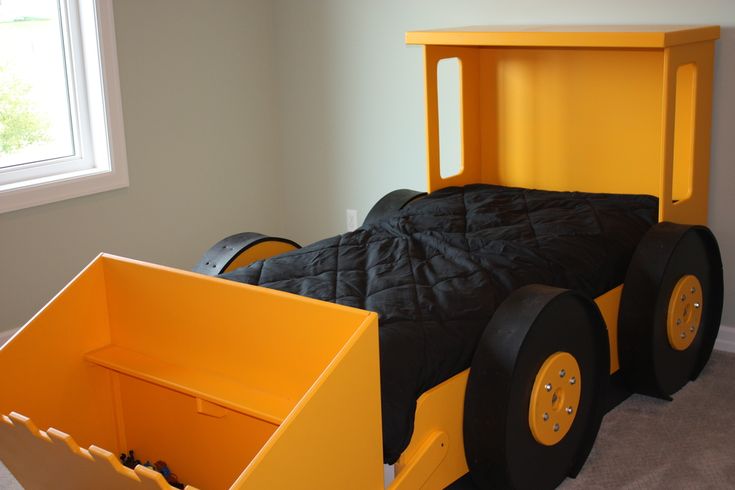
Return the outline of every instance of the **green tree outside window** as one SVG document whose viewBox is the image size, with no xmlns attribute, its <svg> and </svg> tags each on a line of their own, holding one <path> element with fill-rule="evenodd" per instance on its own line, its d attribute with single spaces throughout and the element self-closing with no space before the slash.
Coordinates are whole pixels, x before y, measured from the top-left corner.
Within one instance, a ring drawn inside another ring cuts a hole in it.
<svg viewBox="0 0 735 490">
<path fill-rule="evenodd" d="M 34 109 L 32 101 L 29 95 L 31 87 L 16 77 L 5 66 L 0 66 L 0 154 L 8 154 L 35 143 L 48 140 L 47 130 L 49 125 Z"/>
</svg>

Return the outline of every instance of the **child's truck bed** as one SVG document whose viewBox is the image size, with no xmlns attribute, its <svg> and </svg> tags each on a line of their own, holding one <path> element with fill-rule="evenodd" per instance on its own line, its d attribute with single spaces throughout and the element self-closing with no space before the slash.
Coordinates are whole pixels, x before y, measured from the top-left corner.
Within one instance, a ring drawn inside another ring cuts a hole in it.
<svg viewBox="0 0 735 490">
<path fill-rule="evenodd" d="M 427 391 L 418 402 L 412 439 L 398 462 L 392 490 L 445 487 L 467 471 L 487 487 L 550 488 L 581 469 L 597 433 L 610 371 L 618 367 L 636 391 L 666 398 L 701 371 L 715 342 L 722 304 L 722 266 L 715 239 L 703 225 L 707 219 L 713 56 L 718 26 L 506 27 L 409 32 L 406 42 L 424 46 L 427 114 L 428 191 L 472 184 L 598 193 L 649 194 L 658 200 L 658 222 L 637 245 L 624 283 L 592 301 L 578 292 L 538 284 L 514 290 L 485 327 L 470 368 Z M 167 488 L 162 476 L 141 466 L 129 471 L 116 460 L 119 453 L 133 449 L 140 460 L 164 460 L 181 481 L 194 487 L 265 489 L 382 488 L 381 408 L 377 314 L 104 255 L 90 265 L 0 351 L 0 458 L 26 488 Z M 437 64 L 445 58 L 458 58 L 461 160 L 459 173 L 445 177 L 440 160 Z M 567 390 L 582 397 L 561 406 Z"/>
<path fill-rule="evenodd" d="M 133 449 L 140 460 L 164 460 L 182 482 L 198 488 L 289 488 L 298 474 L 300 488 L 337 488 L 342 481 L 362 481 L 370 488 L 382 487 L 379 372 L 377 314 L 109 256 L 102 254 L 1 350 L 0 371 L 14 374 L 0 377 L 0 413 L 5 414 L 0 422 L 0 459 L 27 489 L 70 488 L 169 488 L 159 474 L 142 468 L 135 472 L 118 464 L 118 454 Z M 328 460 L 329 471 L 322 470 Z"/>
</svg>

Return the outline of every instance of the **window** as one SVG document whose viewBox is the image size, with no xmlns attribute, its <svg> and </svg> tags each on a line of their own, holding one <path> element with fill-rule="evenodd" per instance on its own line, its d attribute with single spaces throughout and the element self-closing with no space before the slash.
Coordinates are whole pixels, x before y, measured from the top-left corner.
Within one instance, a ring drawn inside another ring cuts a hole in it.
<svg viewBox="0 0 735 490">
<path fill-rule="evenodd" d="M 128 182 L 112 10 L 112 0 L 0 0 L 0 212 L 12 210 L 127 186 Z"/>
</svg>

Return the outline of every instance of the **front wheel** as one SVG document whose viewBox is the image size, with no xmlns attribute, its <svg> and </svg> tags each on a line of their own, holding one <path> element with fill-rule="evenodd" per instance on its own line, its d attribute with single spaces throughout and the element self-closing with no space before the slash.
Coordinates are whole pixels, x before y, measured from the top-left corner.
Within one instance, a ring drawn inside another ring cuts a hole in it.
<svg viewBox="0 0 735 490">
<path fill-rule="evenodd" d="M 576 476 L 586 460 L 596 437 L 604 414 L 609 371 L 609 352 L 607 332 L 604 322 L 594 302 L 576 292 L 540 285 L 531 285 L 517 290 L 501 304 L 485 330 L 472 361 L 465 398 L 464 421 L 464 445 L 471 478 L 481 488 L 505 488 L 536 489 L 555 488 L 568 476 Z"/>
</svg>

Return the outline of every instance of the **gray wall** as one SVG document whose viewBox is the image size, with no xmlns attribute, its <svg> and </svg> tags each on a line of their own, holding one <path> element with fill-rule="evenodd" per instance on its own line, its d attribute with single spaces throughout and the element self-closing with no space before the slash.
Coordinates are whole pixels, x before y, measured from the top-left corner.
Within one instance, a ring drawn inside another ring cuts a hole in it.
<svg viewBox="0 0 735 490">
<path fill-rule="evenodd" d="M 731 138 L 735 120 L 735 10 L 733 1 L 649 0 L 588 1 L 498 0 L 214 0 L 115 0 L 115 13 L 131 186 L 122 190 L 0 215 L 0 331 L 20 325 L 101 250 L 188 269 L 213 240 L 242 229 L 284 234 L 304 243 L 344 231 L 346 207 L 358 209 L 360 221 L 376 199 L 395 187 L 425 188 L 425 154 L 422 53 L 420 47 L 404 46 L 403 37 L 406 30 L 478 24 L 593 23 L 715 23 L 724 27 L 717 49 L 710 222 L 720 241 L 725 260 L 727 291 L 735 290 L 735 213 L 728 212 L 735 175 L 735 138 Z M 735 326 L 735 303 L 729 294 L 723 323 Z"/>
<path fill-rule="evenodd" d="M 183 268 L 191 268 L 205 249 L 222 236 L 248 228 L 273 233 L 280 232 L 281 203 L 273 198 L 277 185 L 272 44 L 272 9 L 270 0 L 219 0 L 210 3 L 197 0 L 115 0 L 114 7 L 130 180 L 129 188 L 0 215 L 0 331 L 20 326 L 101 251 Z"/>
<path fill-rule="evenodd" d="M 425 189 L 425 153 L 422 48 L 404 45 L 404 31 L 467 25 L 498 24 L 589 23 L 718 24 L 723 26 L 721 40 L 717 43 L 710 211 L 710 224 L 718 237 L 724 257 L 727 295 L 723 323 L 735 326 L 735 215 L 732 211 L 732 190 L 735 183 L 735 138 L 731 137 L 735 128 L 735 18 L 735 1 L 647 0 L 589 1 L 499 0 L 374 0 L 369 2 L 353 0 L 279 0 L 276 11 L 276 52 L 281 120 L 280 145 L 286 211 L 284 218 L 288 235 L 307 241 L 344 231 L 345 208 L 357 208 L 360 221 L 375 200 L 390 190 L 402 187 Z"/>
</svg>

